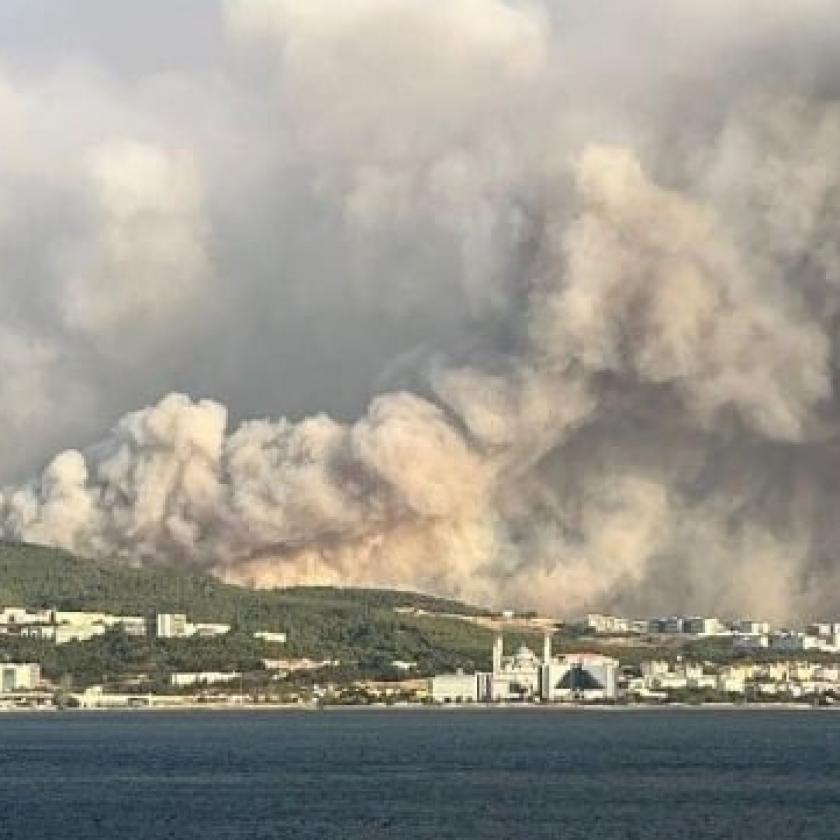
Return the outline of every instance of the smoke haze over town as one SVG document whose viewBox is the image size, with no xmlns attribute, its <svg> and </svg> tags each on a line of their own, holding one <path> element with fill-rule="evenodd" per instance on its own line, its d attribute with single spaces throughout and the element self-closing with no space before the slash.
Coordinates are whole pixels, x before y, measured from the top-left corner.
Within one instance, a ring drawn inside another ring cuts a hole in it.
<svg viewBox="0 0 840 840">
<path fill-rule="evenodd" d="M 778 619 L 837 611 L 840 579 L 840 333 L 840 17 L 832 0 L 633 0 L 228 0 L 113 4 L 106 0 L 4 0 L 0 19 L 0 535 L 132 564 L 183 564 L 261 586 L 313 583 L 393 586 L 565 614 L 591 609 L 757 614 Z"/>
</svg>

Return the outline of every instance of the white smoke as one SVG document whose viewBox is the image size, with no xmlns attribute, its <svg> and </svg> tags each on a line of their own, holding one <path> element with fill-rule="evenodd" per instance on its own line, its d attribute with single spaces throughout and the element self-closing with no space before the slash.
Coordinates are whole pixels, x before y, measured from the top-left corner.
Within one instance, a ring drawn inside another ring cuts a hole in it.
<svg viewBox="0 0 840 840">
<path fill-rule="evenodd" d="M 0 473 L 14 475 L 57 441 L 136 399 L 151 405 L 122 417 L 98 444 L 55 456 L 39 476 L 0 489 L 0 534 L 132 563 L 184 563 L 258 585 L 316 582 L 412 587 L 494 603 L 512 602 L 567 613 L 590 607 L 743 611 L 786 617 L 832 607 L 830 584 L 840 577 L 836 561 L 837 316 L 840 310 L 838 115 L 833 4 L 812 0 L 777 9 L 767 0 L 730 3 L 608 2 L 601 7 L 508 0 L 230 0 L 221 11 L 232 51 L 211 74 L 150 75 L 129 85 L 76 66 L 37 80 L 0 76 L 0 127 L 10 151 L 0 165 L 0 253 L 10 269 L 0 280 L 0 433 L 23 442 L 0 450 Z M 65 196 L 67 210 L 42 220 L 43 242 L 30 242 L 21 219 L 46 196 Z M 47 149 L 59 100 L 83 115 Z M 356 421 L 345 410 L 303 417 L 305 406 L 369 403 Z M 241 421 L 245 408 L 262 405 L 300 419 Z M 229 392 L 234 419 L 220 403 L 161 390 L 214 391 Z M 380 394 L 367 401 L 373 364 L 387 372 Z M 38 278 L 38 296 L 23 294 L 23 276 Z"/>
</svg>

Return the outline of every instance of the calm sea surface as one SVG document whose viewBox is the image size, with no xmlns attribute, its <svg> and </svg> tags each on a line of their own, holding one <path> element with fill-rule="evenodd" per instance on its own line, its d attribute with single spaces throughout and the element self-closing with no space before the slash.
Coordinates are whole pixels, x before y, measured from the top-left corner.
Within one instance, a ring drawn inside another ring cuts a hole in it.
<svg viewBox="0 0 840 840">
<path fill-rule="evenodd" d="M 402 838 L 538 838 L 624 840 L 735 838 L 835 840 L 840 836 L 840 714 L 812 712 L 645 711 L 636 712 L 466 711 L 356 711 L 312 712 L 90 713 L 0 716 L 0 839 L 5 840 L 107 840 L 215 838 Z"/>
</svg>

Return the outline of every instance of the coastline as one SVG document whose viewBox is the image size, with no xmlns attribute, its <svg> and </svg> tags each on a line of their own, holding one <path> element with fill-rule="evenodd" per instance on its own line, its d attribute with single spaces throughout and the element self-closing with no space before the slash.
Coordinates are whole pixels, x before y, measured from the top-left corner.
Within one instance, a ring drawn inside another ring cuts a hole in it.
<svg viewBox="0 0 840 840">
<path fill-rule="evenodd" d="M 817 706 L 805 703 L 725 703 L 648 705 L 644 704 L 609 705 L 564 703 L 560 704 L 491 704 L 445 705 L 412 704 L 394 705 L 379 704 L 355 705 L 247 704 L 209 703 L 139 706 L 111 706 L 68 708 L 46 707 L 18 707 L 0 708 L 0 717 L 23 715 L 107 713 L 186 713 L 205 712 L 288 713 L 345 712 L 372 713 L 421 712 L 447 714 L 462 712 L 469 713 L 489 712 L 522 714 L 535 712 L 566 713 L 666 713 L 674 711 L 707 712 L 717 711 L 739 713 L 783 711 L 788 712 L 825 712 L 840 711 L 840 706 Z"/>
</svg>

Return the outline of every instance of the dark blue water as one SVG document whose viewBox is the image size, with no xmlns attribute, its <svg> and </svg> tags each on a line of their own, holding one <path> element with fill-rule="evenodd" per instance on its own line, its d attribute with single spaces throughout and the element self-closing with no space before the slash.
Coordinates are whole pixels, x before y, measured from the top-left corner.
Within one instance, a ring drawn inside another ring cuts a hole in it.
<svg viewBox="0 0 840 840">
<path fill-rule="evenodd" d="M 650 711 L 646 712 L 468 711 L 357 711 L 298 713 L 90 713 L 0 716 L 0 836 L 1 840 L 215 838 L 402 838 L 537 838 L 629 840 L 730 838 L 772 840 L 836 840 L 840 835 L 840 714 L 812 712 Z"/>
</svg>

